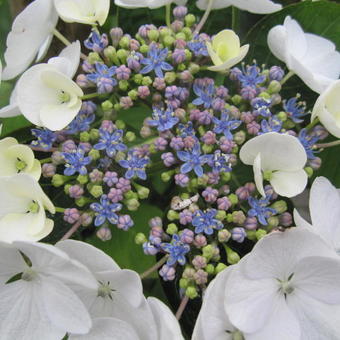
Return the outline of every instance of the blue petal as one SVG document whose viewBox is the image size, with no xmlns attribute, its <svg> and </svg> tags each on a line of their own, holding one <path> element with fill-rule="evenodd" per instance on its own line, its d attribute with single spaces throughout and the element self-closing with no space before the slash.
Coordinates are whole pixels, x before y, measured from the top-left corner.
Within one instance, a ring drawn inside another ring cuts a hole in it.
<svg viewBox="0 0 340 340">
<path fill-rule="evenodd" d="M 181 166 L 180 170 L 182 174 L 185 174 L 191 171 L 193 167 L 192 166 L 190 163 L 185 163 Z"/>
</svg>

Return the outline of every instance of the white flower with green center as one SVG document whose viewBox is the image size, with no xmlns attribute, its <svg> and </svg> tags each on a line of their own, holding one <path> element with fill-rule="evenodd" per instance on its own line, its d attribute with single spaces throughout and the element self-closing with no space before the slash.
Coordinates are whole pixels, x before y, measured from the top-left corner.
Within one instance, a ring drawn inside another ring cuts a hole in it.
<svg viewBox="0 0 340 340">
<path fill-rule="evenodd" d="M 320 121 L 329 132 L 336 137 L 340 138 L 340 80 L 335 81 L 320 95 L 315 104 L 312 112 L 311 121 L 312 121 L 318 117 Z"/>
<path fill-rule="evenodd" d="M 42 59 L 46 53 L 52 39 L 54 30 L 58 20 L 58 16 L 54 8 L 53 1 L 51 0 L 35 0 L 24 9 L 15 19 L 13 23 L 11 32 L 7 35 L 7 48 L 5 52 L 4 57 L 6 64 L 3 71 L 3 79 L 6 80 L 14 78 L 27 69 L 32 62 L 36 59 L 38 61 Z"/>
<path fill-rule="evenodd" d="M 41 166 L 39 160 L 35 159 L 34 154 L 30 147 L 18 143 L 16 139 L 11 137 L 7 137 L 7 138 L 0 140 L 0 177 L 5 176 L 10 176 L 14 175 L 18 173 L 26 173 L 39 180 L 41 173 Z"/>
<path fill-rule="evenodd" d="M 0 297 L 1 301 L 0 308 L 0 317 L 1 339 L 6 340 L 22 339 L 29 340 L 61 340 L 68 331 L 81 334 L 88 333 L 92 325 L 91 319 L 84 305 L 72 290 L 76 286 L 95 287 L 96 281 L 88 270 L 79 263 L 69 258 L 65 253 L 50 245 L 38 243 L 24 242 L 14 242 L 12 246 L 0 242 Z"/>
<path fill-rule="evenodd" d="M 0 177 L 0 190 L 1 194 L 0 201 L 0 240 L 8 243 L 18 240 L 37 241 L 47 236 L 52 231 L 54 223 L 52 220 L 46 217 L 45 208 L 51 213 L 55 213 L 55 209 L 52 203 L 43 191 L 35 179 L 30 175 L 22 173 L 8 177 Z"/>
<path fill-rule="evenodd" d="M 207 9 L 209 2 L 212 1 L 212 9 L 220 9 L 228 7 L 233 6 L 242 10 L 248 11 L 252 13 L 262 14 L 266 14 L 275 12 L 281 10 L 282 6 L 269 0 L 199 0 L 195 3 L 199 9 L 203 10 Z"/>
<path fill-rule="evenodd" d="M 233 30 L 225 30 L 220 32 L 212 39 L 212 43 L 208 42 L 206 43 L 207 45 L 208 52 L 215 66 L 208 67 L 209 70 L 223 73 L 228 71 L 231 67 L 243 60 L 247 53 L 249 49 L 249 45 L 240 46 L 240 40 Z"/>
<path fill-rule="evenodd" d="M 297 22 L 289 16 L 286 17 L 283 25 L 277 25 L 270 30 L 268 36 L 268 45 L 273 54 L 280 60 L 286 63 L 288 69 L 298 75 L 304 83 L 314 91 L 321 94 L 333 81 L 338 79 L 340 74 L 340 54 L 336 49 L 335 44 L 329 40 L 317 35 L 309 33 L 305 33 Z"/>
<path fill-rule="evenodd" d="M 115 0 L 115 4 L 118 6 L 126 8 L 138 8 L 147 7 L 151 9 L 162 7 L 169 4 L 174 3 L 178 5 L 185 5 L 187 1 L 188 0 Z"/>
<path fill-rule="evenodd" d="M 231 273 L 225 288 L 225 309 L 231 322 L 240 330 L 251 335 L 248 339 L 255 340 L 273 339 L 273 333 L 275 340 L 325 339 L 334 340 L 340 339 L 340 292 L 339 288 L 340 274 L 340 260 L 321 238 L 305 228 L 294 228 L 281 232 L 274 232 L 260 240 L 249 254 L 242 259 Z"/>
<path fill-rule="evenodd" d="M 309 207 L 311 219 L 311 224 L 301 217 L 297 210 L 294 211 L 294 218 L 295 222 L 298 227 L 305 227 L 316 233 L 340 256 L 340 191 L 333 186 L 327 178 L 323 177 L 317 177 L 314 181 L 310 191 L 309 202 Z"/>
<path fill-rule="evenodd" d="M 99 23 L 99 25 L 103 25 L 105 22 L 109 13 L 110 5 L 110 0 L 54 0 L 54 4 L 57 11 L 62 20 L 69 23 L 73 23 L 73 22 L 92 25 Z"/>
<path fill-rule="evenodd" d="M 281 134 L 274 132 L 270 132 L 253 138 L 246 142 L 242 147 L 240 151 L 240 159 L 245 164 L 253 166 L 254 176 L 256 186 L 260 194 L 265 198 L 265 193 L 263 185 L 263 179 L 268 180 L 274 189 L 280 196 L 293 197 L 301 193 L 306 188 L 308 177 L 304 169 L 307 160 L 307 156 L 304 148 L 300 142 L 296 137 L 286 134 Z"/>
<path fill-rule="evenodd" d="M 45 127 L 53 131 L 60 130 L 66 127 L 75 117 L 81 108 L 83 92 L 79 86 L 67 75 L 59 71 L 57 67 L 53 64 L 39 64 L 32 67 L 22 75 L 17 84 L 17 101 L 19 109 L 26 118 L 35 125 Z"/>
</svg>

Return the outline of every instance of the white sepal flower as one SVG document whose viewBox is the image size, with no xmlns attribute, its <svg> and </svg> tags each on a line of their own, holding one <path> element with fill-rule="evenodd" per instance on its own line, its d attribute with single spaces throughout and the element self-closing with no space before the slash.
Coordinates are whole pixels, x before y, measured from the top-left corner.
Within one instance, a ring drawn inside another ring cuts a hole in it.
<svg viewBox="0 0 340 340">
<path fill-rule="evenodd" d="M 340 292 L 338 288 L 338 283 L 340 279 L 340 262 L 338 258 L 323 240 L 318 236 L 304 228 L 295 228 L 282 232 L 274 232 L 260 240 L 255 246 L 251 253 L 242 259 L 230 275 L 225 292 L 225 308 L 231 322 L 243 332 L 251 333 L 256 340 L 271 339 L 275 333 L 275 340 L 293 340 L 322 338 L 337 340 L 340 336 Z"/>
<path fill-rule="evenodd" d="M 309 33 L 305 33 L 297 22 L 289 16 L 285 18 L 284 24 L 273 27 L 269 32 L 268 37 L 268 44 L 271 51 L 277 58 L 286 63 L 289 70 L 297 74 L 307 86 L 317 93 L 321 93 L 335 80 L 339 78 L 340 72 L 340 53 L 336 50 L 336 46 L 329 40 L 317 35 Z"/>
<path fill-rule="evenodd" d="M 6 244 L 0 243 L 0 252 L 3 256 L 7 251 L 6 264 L 3 260 L 0 269 L 0 278 L 7 278 L 6 282 L 13 278 L 12 274 L 21 275 L 19 279 L 0 285 L 0 297 L 2 302 L 0 306 L 0 316 L 1 339 L 6 340 L 20 339 L 31 340 L 43 339 L 52 340 L 59 340 L 63 338 L 66 332 L 73 332 L 81 334 L 87 333 L 92 325 L 91 319 L 84 305 L 70 287 L 80 285 L 88 287 L 92 287 L 97 283 L 88 270 L 80 264 L 72 260 L 64 253 L 51 245 L 27 242 L 14 242 L 12 249 Z M 19 251 L 29 259 L 30 265 L 26 264 Z"/>
<path fill-rule="evenodd" d="M 12 79 L 24 71 L 34 61 L 38 54 L 41 59 L 47 50 L 51 41 L 53 35 L 53 31 L 57 23 L 58 17 L 53 4 L 52 0 L 35 0 L 24 9 L 15 19 L 12 26 L 12 29 L 7 38 L 7 48 L 4 55 L 6 65 L 3 71 L 3 79 L 5 80 Z"/>
<path fill-rule="evenodd" d="M 312 112 L 311 121 L 312 121 L 318 117 L 320 121 L 329 132 L 336 137 L 340 138 L 340 80 L 332 82 L 330 86 L 320 95 L 315 104 Z"/>
<path fill-rule="evenodd" d="M 312 224 L 311 225 L 300 216 L 297 210 L 294 211 L 294 216 L 295 222 L 298 227 L 306 227 L 318 234 L 336 253 L 340 255 L 340 191 L 334 187 L 326 177 L 317 177 L 314 181 L 310 191 L 309 204 L 310 215 Z"/>
<path fill-rule="evenodd" d="M 6 176 L 10 176 L 14 175 L 18 173 L 26 173 L 39 180 L 41 173 L 41 165 L 39 160 L 35 159 L 34 154 L 30 147 L 18 143 L 16 139 L 11 137 L 8 137 L 0 140 L 0 177 Z"/>
<path fill-rule="evenodd" d="M 102 26 L 105 22 L 109 13 L 110 7 L 110 0 L 54 0 L 54 4 L 57 11 L 62 20 L 69 23 L 73 23 L 73 22 L 92 25 L 98 23 Z"/>
<path fill-rule="evenodd" d="M 306 173 L 303 169 L 307 161 L 307 156 L 304 148 L 297 138 L 287 134 L 281 134 L 274 132 L 270 132 L 253 138 L 246 142 L 242 147 L 240 151 L 240 158 L 242 162 L 248 165 L 253 165 L 255 182 L 260 195 L 265 196 L 263 184 L 263 178 L 267 178 L 277 194 L 282 196 L 291 197 L 295 196 L 302 192 L 306 186 L 308 177 Z"/>
<path fill-rule="evenodd" d="M 71 122 L 80 110 L 82 103 L 81 99 L 83 92 L 79 86 L 66 75 L 58 70 L 54 65 L 43 64 L 39 64 L 32 67 L 23 74 L 19 80 L 17 86 L 17 100 L 19 108 L 22 113 L 29 121 L 38 126 L 42 126 L 54 131 L 63 129 Z"/>
<path fill-rule="evenodd" d="M 11 242 L 18 240 L 37 241 L 47 236 L 53 230 L 53 221 L 46 217 L 45 209 L 52 213 L 55 213 L 55 209 L 52 203 L 43 191 L 37 182 L 32 176 L 23 173 L 7 177 L 0 177 L 0 241 Z"/>
<path fill-rule="evenodd" d="M 265 14 L 272 13 L 281 10 L 282 6 L 273 2 L 269 0 L 250 0 L 252 1 L 246 0 L 214 0 L 212 7 L 214 9 L 220 9 L 232 6 L 236 7 L 242 10 L 248 11 L 252 13 Z M 207 9 L 208 4 L 209 0 L 199 0 L 195 3 L 199 9 L 203 10 Z"/>
<path fill-rule="evenodd" d="M 168 4 L 175 3 L 178 5 L 185 5 L 187 1 L 188 0 L 115 0 L 115 4 L 118 6 L 125 8 L 138 8 L 147 7 L 151 9 L 162 7 Z"/>
<path fill-rule="evenodd" d="M 206 42 L 208 52 L 214 64 L 214 66 L 207 67 L 210 71 L 221 72 L 223 73 L 228 71 L 231 67 L 235 65 L 244 59 L 247 54 L 249 49 L 249 44 L 240 46 L 240 40 L 233 30 L 225 30 L 220 32 L 215 36 L 213 37 L 212 42 Z"/>
<path fill-rule="evenodd" d="M 58 57 L 54 57 L 49 59 L 48 64 L 51 65 L 64 74 L 70 78 L 73 78 L 79 66 L 81 49 L 79 41 L 76 41 L 62 50 Z M 17 91 L 17 84 L 16 84 L 11 94 L 10 99 L 10 104 L 0 109 L 0 118 L 12 117 L 17 116 L 22 114 L 18 106 Z"/>
</svg>

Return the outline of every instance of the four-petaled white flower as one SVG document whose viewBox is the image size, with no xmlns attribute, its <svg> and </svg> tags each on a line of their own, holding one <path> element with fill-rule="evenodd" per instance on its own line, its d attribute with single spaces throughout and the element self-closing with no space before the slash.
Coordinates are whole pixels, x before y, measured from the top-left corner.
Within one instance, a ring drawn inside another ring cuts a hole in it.
<svg viewBox="0 0 340 340">
<path fill-rule="evenodd" d="M 340 138 L 340 80 L 335 81 L 320 95 L 315 104 L 312 112 L 311 121 L 312 121 L 318 117 L 320 121 L 329 132 L 336 137 Z"/>
<path fill-rule="evenodd" d="M 287 134 L 281 134 L 274 132 L 270 132 L 253 138 L 246 142 L 242 147 L 240 151 L 240 158 L 242 162 L 248 165 L 253 165 L 254 175 L 256 186 L 261 195 L 265 196 L 263 184 L 263 179 L 267 179 L 278 194 L 282 196 L 293 197 L 302 192 L 306 188 L 308 176 L 303 169 L 307 161 L 307 156 L 304 148 L 297 138 Z"/>
<path fill-rule="evenodd" d="M 89 332 L 92 325 L 91 319 L 84 305 L 72 290 L 79 285 L 91 288 L 96 285 L 96 281 L 88 270 L 78 262 L 71 259 L 63 252 L 51 245 L 27 242 L 14 242 L 12 246 L 0 242 L 0 317 L 1 339 L 6 340 L 22 339 L 29 340 L 61 340 L 67 331 L 82 334 Z"/>
<path fill-rule="evenodd" d="M 15 19 L 12 26 L 12 29 L 7 38 L 7 48 L 4 55 L 6 65 L 3 71 L 3 79 L 6 80 L 14 78 L 27 69 L 36 57 L 37 61 L 43 58 L 49 47 L 53 36 L 53 31 L 57 23 L 58 17 L 53 4 L 53 0 L 35 0 L 22 11 Z"/>
<path fill-rule="evenodd" d="M 271 51 L 277 58 L 286 63 L 289 70 L 297 74 L 307 86 L 317 93 L 321 93 L 335 80 L 339 78 L 340 72 L 340 54 L 336 49 L 335 45 L 329 40 L 317 35 L 309 33 L 304 33 L 298 22 L 289 17 L 285 18 L 284 24 L 273 27 L 269 32 L 268 37 L 268 44 Z"/>
<path fill-rule="evenodd" d="M 118 6 L 126 8 L 138 8 L 147 7 L 151 9 L 158 8 L 164 6 L 168 4 L 175 3 L 178 5 L 185 5 L 187 1 L 188 0 L 115 0 L 115 4 Z"/>
<path fill-rule="evenodd" d="M 8 177 L 0 177 L 0 240 L 6 242 L 12 242 L 18 240 L 33 241 L 37 241 L 47 236 L 52 231 L 54 222 L 50 219 L 46 217 L 45 208 L 51 213 L 55 213 L 55 209 L 52 203 L 43 191 L 36 180 L 30 175 L 22 173 Z"/>
<path fill-rule="evenodd" d="M 275 333 L 275 340 L 326 339 L 331 339 L 335 340 L 340 338 L 340 293 L 338 285 L 340 278 L 340 260 L 321 238 L 305 228 L 298 227 L 281 232 L 273 232 L 259 241 L 250 254 L 244 257 L 230 275 L 225 292 L 225 309 L 232 323 L 243 332 L 253 334 L 252 340 L 258 340 L 271 339 Z"/>
<path fill-rule="evenodd" d="M 7 138 L 0 140 L 0 177 L 6 176 L 10 176 L 14 175 L 18 173 L 26 173 L 39 180 L 41 173 L 41 166 L 39 160 L 35 159 L 34 154 L 30 147 L 18 143 L 16 139 L 11 137 L 7 137 Z"/>
<path fill-rule="evenodd" d="M 62 50 L 58 57 L 54 57 L 49 59 L 48 64 L 52 65 L 60 71 L 70 78 L 73 78 L 79 66 L 81 49 L 79 41 L 76 41 L 71 44 Z M 22 114 L 20 110 L 18 105 L 17 92 L 17 84 L 16 84 L 11 94 L 10 99 L 10 104 L 0 109 L 0 117 L 4 118 L 17 116 Z"/>
<path fill-rule="evenodd" d="M 57 11 L 62 20 L 69 23 L 73 23 L 73 22 L 92 25 L 99 23 L 99 25 L 103 25 L 105 22 L 109 13 L 110 7 L 110 0 L 54 0 L 54 4 Z"/>
<path fill-rule="evenodd" d="M 314 181 L 310 191 L 309 204 L 310 215 L 312 224 L 311 225 L 301 217 L 297 210 L 294 211 L 294 218 L 295 222 L 298 227 L 305 227 L 315 232 L 340 256 L 340 191 L 333 186 L 327 178 L 323 177 L 317 177 Z"/>
<path fill-rule="evenodd" d="M 247 53 L 249 49 L 249 45 L 240 46 L 240 40 L 233 30 L 225 30 L 220 32 L 212 39 L 212 43 L 206 41 L 208 52 L 215 66 L 208 67 L 209 70 L 223 73 L 228 71 L 231 67 L 243 60 Z"/>
<path fill-rule="evenodd" d="M 252 13 L 265 14 L 272 13 L 281 10 L 282 6 L 273 2 L 269 0 L 213 0 L 212 9 L 220 9 L 232 6 L 236 7 L 242 10 L 248 11 Z M 209 0 L 199 0 L 195 3 L 199 9 L 204 10 L 208 7 Z"/>
</svg>

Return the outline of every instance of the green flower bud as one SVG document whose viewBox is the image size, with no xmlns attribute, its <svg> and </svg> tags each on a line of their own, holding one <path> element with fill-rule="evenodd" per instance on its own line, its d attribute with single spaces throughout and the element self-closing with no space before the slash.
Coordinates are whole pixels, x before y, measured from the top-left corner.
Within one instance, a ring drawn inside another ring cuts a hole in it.
<svg viewBox="0 0 340 340">
<path fill-rule="evenodd" d="M 287 129 L 295 128 L 295 124 L 294 122 L 290 120 L 286 120 L 283 125 L 283 128 L 289 130 Z"/>
<path fill-rule="evenodd" d="M 179 284 L 180 288 L 185 289 L 187 288 L 189 284 L 189 280 L 185 278 L 181 278 L 179 282 Z"/>
<path fill-rule="evenodd" d="M 120 103 L 115 103 L 114 106 L 114 110 L 116 111 L 120 111 L 122 109 L 122 105 L 121 107 Z"/>
<path fill-rule="evenodd" d="M 109 46 L 104 49 L 104 55 L 111 63 L 115 64 L 119 64 L 119 61 L 117 57 L 117 53 L 115 47 L 111 46 Z"/>
<path fill-rule="evenodd" d="M 185 34 L 186 38 L 185 40 L 192 40 L 193 34 L 192 35 L 192 30 L 188 27 L 184 27 L 182 30 L 183 33 Z"/>
<path fill-rule="evenodd" d="M 91 129 L 90 132 L 90 137 L 91 141 L 97 141 L 99 138 L 99 130 L 97 129 Z"/>
<path fill-rule="evenodd" d="M 228 199 L 229 199 L 232 205 L 236 205 L 239 201 L 237 195 L 235 194 L 230 194 L 229 196 L 228 194 Z"/>
<path fill-rule="evenodd" d="M 148 76 L 144 77 L 143 76 L 142 85 L 146 86 L 150 86 L 153 82 L 152 78 Z"/>
<path fill-rule="evenodd" d="M 222 229 L 218 231 L 218 240 L 221 244 L 222 243 L 228 242 L 231 236 L 231 233 L 226 229 Z"/>
<path fill-rule="evenodd" d="M 59 174 L 55 174 L 52 178 L 52 185 L 55 187 L 59 187 L 63 185 L 64 185 L 65 181 L 69 178 L 66 176 L 64 176 Z"/>
<path fill-rule="evenodd" d="M 202 149 L 204 153 L 211 153 L 213 151 L 214 147 L 215 146 L 211 145 L 203 144 Z"/>
<path fill-rule="evenodd" d="M 242 210 L 238 211 L 234 211 L 232 212 L 233 222 L 234 223 L 241 226 L 242 225 L 243 225 L 246 219 L 246 217 Z"/>
<path fill-rule="evenodd" d="M 188 298 L 193 299 L 197 297 L 198 295 L 197 288 L 192 286 L 191 286 L 186 289 L 185 293 Z"/>
<path fill-rule="evenodd" d="M 190 61 L 192 59 L 193 55 L 191 51 L 187 49 L 185 49 L 185 51 L 186 61 Z"/>
<path fill-rule="evenodd" d="M 88 198 L 87 198 L 83 196 L 83 197 L 76 199 L 75 202 L 78 207 L 82 207 L 86 205 L 89 201 Z"/>
<path fill-rule="evenodd" d="M 239 131 L 234 134 L 234 141 L 239 145 L 243 144 L 245 142 L 246 138 L 246 133 L 243 131 Z"/>
<path fill-rule="evenodd" d="M 163 38 L 172 34 L 172 32 L 169 28 L 165 27 L 160 30 L 160 34 L 161 38 Z"/>
<path fill-rule="evenodd" d="M 160 34 L 158 30 L 157 29 L 153 29 L 151 30 L 147 33 L 148 37 L 151 41 L 157 41 L 159 38 Z"/>
<path fill-rule="evenodd" d="M 259 240 L 264 237 L 267 233 L 264 229 L 259 229 L 254 233 L 256 233 L 256 237 L 258 241 Z"/>
<path fill-rule="evenodd" d="M 186 26 L 191 27 L 195 24 L 196 20 L 196 19 L 195 15 L 191 14 L 187 14 L 185 17 L 185 22 Z"/>
<path fill-rule="evenodd" d="M 125 136 L 124 139 L 127 142 L 133 142 L 136 138 L 136 136 L 134 132 L 130 131 L 128 131 Z"/>
<path fill-rule="evenodd" d="M 272 216 L 267 219 L 268 223 L 268 226 L 271 228 L 276 228 L 279 224 L 279 218 L 276 216 Z"/>
<path fill-rule="evenodd" d="M 78 183 L 83 185 L 87 183 L 88 183 L 89 180 L 88 175 L 78 175 L 77 179 Z"/>
<path fill-rule="evenodd" d="M 138 96 L 138 92 L 135 90 L 131 90 L 128 92 L 128 96 L 133 100 L 137 100 Z"/>
<path fill-rule="evenodd" d="M 282 111 L 277 114 L 277 118 L 283 122 L 284 122 L 286 121 L 288 116 L 287 115 L 285 112 Z"/>
<path fill-rule="evenodd" d="M 216 213 L 216 218 L 221 221 L 223 221 L 226 217 L 227 213 L 226 215 L 226 211 L 222 210 L 218 210 L 217 215 Z"/>
<path fill-rule="evenodd" d="M 305 167 L 304 170 L 307 174 L 310 179 L 313 175 L 313 171 L 314 172 L 312 168 L 310 167 Z"/>
<path fill-rule="evenodd" d="M 183 63 L 182 63 L 178 65 L 177 68 L 178 71 L 182 71 L 186 70 L 186 65 Z"/>
<path fill-rule="evenodd" d="M 123 49 L 119 49 L 117 52 L 117 56 L 119 60 L 122 64 L 125 64 L 127 60 L 128 54 L 128 52 L 127 51 Z"/>
<path fill-rule="evenodd" d="M 128 191 L 124 193 L 124 198 L 128 200 L 131 199 L 138 199 L 138 194 L 135 192 L 131 190 Z"/>
<path fill-rule="evenodd" d="M 169 210 L 167 214 L 167 218 L 171 221 L 178 220 L 179 218 L 179 213 L 173 210 Z"/>
<path fill-rule="evenodd" d="M 281 82 L 275 81 L 277 80 L 272 80 L 269 85 L 268 88 L 268 93 L 271 94 L 278 93 L 280 92 L 282 87 L 280 83 Z"/>
<path fill-rule="evenodd" d="M 174 72 L 166 72 L 165 75 L 164 79 L 167 84 L 171 84 L 176 81 L 176 73 Z"/>
<path fill-rule="evenodd" d="M 204 269 L 209 275 L 213 275 L 215 273 L 215 269 L 214 265 L 210 264 L 208 264 Z"/>
<path fill-rule="evenodd" d="M 142 46 L 141 44 L 140 51 L 143 55 L 144 54 L 148 53 L 149 49 L 149 46 L 144 44 Z"/>
<path fill-rule="evenodd" d="M 270 94 L 267 92 L 261 92 L 259 95 L 260 98 L 266 99 L 270 99 Z"/>
<path fill-rule="evenodd" d="M 182 193 L 180 196 L 180 197 L 182 200 L 187 199 L 191 198 L 189 197 L 191 196 L 187 193 Z"/>
<path fill-rule="evenodd" d="M 231 173 L 229 172 L 224 172 L 220 174 L 221 178 L 223 182 L 229 182 L 231 179 Z"/>
<path fill-rule="evenodd" d="M 103 190 L 102 186 L 98 185 L 94 185 L 90 191 L 89 191 L 92 196 L 96 198 L 98 198 L 103 195 Z"/>
<path fill-rule="evenodd" d="M 88 59 L 87 59 L 90 64 L 95 64 L 97 62 L 102 62 L 102 60 L 98 53 L 96 52 L 90 52 L 88 56 Z"/>
<path fill-rule="evenodd" d="M 129 87 L 129 82 L 126 80 L 120 80 L 118 84 L 119 89 L 123 91 L 127 91 Z"/>
<path fill-rule="evenodd" d="M 141 245 L 146 242 L 147 242 L 147 239 L 144 233 L 137 233 L 135 237 L 135 242 L 137 245 Z"/>
<path fill-rule="evenodd" d="M 117 128 L 117 129 L 121 129 L 124 130 L 126 126 L 125 122 L 121 120 L 116 120 L 115 124 Z"/>
<path fill-rule="evenodd" d="M 245 232 L 247 233 L 247 238 L 251 240 L 252 241 L 256 241 L 257 239 L 256 235 L 256 231 L 254 230 L 249 230 Z"/>
<path fill-rule="evenodd" d="M 171 170 L 169 171 L 164 172 L 161 174 L 161 178 L 163 182 L 169 182 L 171 179 L 175 172 L 174 170 Z"/>
<path fill-rule="evenodd" d="M 285 201 L 281 200 L 279 201 L 277 201 L 271 205 L 271 208 L 273 208 L 278 212 L 276 213 L 281 214 L 288 210 L 287 203 Z"/>
<path fill-rule="evenodd" d="M 70 184 L 66 184 L 64 187 L 64 191 L 67 196 L 69 194 L 69 190 L 71 186 Z"/>
<path fill-rule="evenodd" d="M 140 199 L 144 199 L 148 198 L 150 191 L 151 190 L 145 187 L 141 186 L 140 187 L 137 191 L 138 195 L 138 196 Z"/>
<path fill-rule="evenodd" d="M 169 35 L 163 38 L 163 42 L 166 47 L 171 48 L 173 45 L 175 41 L 175 39 L 171 36 Z"/>
<path fill-rule="evenodd" d="M 214 249 L 214 247 L 210 244 L 207 245 L 202 248 L 202 253 L 203 257 L 207 258 L 207 260 L 210 260 L 213 256 L 215 252 Z"/>
<path fill-rule="evenodd" d="M 134 75 L 133 79 L 136 84 L 139 85 L 141 84 L 143 79 L 143 75 L 141 74 L 137 74 L 135 75 Z"/>
<path fill-rule="evenodd" d="M 130 41 L 130 40 L 127 36 L 123 36 L 120 40 L 119 42 L 119 46 L 124 49 L 129 49 Z"/>
<path fill-rule="evenodd" d="M 175 37 L 177 38 L 175 39 L 186 40 L 186 35 L 182 32 L 178 32 L 180 33 L 177 33 Z"/>
<path fill-rule="evenodd" d="M 90 134 L 86 131 L 84 131 L 80 133 L 80 141 L 83 142 L 89 142 L 90 140 Z"/>
<path fill-rule="evenodd" d="M 118 161 L 125 159 L 125 155 L 124 152 L 118 151 L 120 152 L 117 152 L 114 158 L 116 162 L 120 162 Z"/>
<path fill-rule="evenodd" d="M 226 221 L 229 223 L 232 223 L 233 221 L 233 217 L 231 213 L 228 213 L 226 217 Z"/>
<path fill-rule="evenodd" d="M 215 271 L 216 275 L 221 272 L 225 269 L 228 268 L 226 267 L 228 266 L 223 263 L 218 263 L 215 269 Z"/>
<path fill-rule="evenodd" d="M 237 264 L 240 260 L 240 256 L 234 251 L 230 248 L 226 246 L 225 245 L 225 249 L 227 254 L 227 260 L 229 264 L 234 265 L 232 264 Z"/>
<path fill-rule="evenodd" d="M 134 211 L 138 210 L 138 209 L 140 205 L 139 201 L 138 200 L 133 198 L 133 199 L 128 200 L 125 202 L 128 210 L 130 211 Z"/>
<path fill-rule="evenodd" d="M 189 72 L 193 75 L 199 72 L 200 70 L 200 66 L 198 64 L 194 63 L 190 63 L 188 68 Z"/>
<path fill-rule="evenodd" d="M 92 159 L 93 160 L 97 160 L 101 158 L 100 152 L 99 150 L 91 149 L 89 153 L 88 154 Z"/>
<path fill-rule="evenodd" d="M 101 107 L 104 112 L 108 112 L 112 110 L 113 108 L 113 103 L 109 100 L 104 101 L 101 105 Z"/>
<path fill-rule="evenodd" d="M 173 235 L 177 233 L 178 232 L 178 228 L 176 224 L 172 223 L 170 223 L 167 227 L 166 231 L 169 235 Z"/>
<path fill-rule="evenodd" d="M 242 99 L 243 98 L 239 95 L 234 95 L 231 99 L 233 104 L 235 105 L 239 105 L 241 103 Z"/>
<path fill-rule="evenodd" d="M 205 174 L 202 176 L 197 178 L 197 182 L 199 186 L 206 186 L 208 183 L 209 177 Z"/>
</svg>

